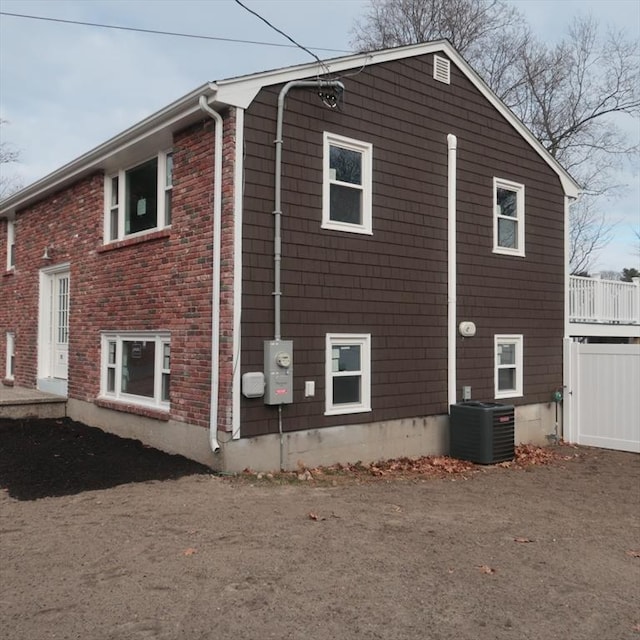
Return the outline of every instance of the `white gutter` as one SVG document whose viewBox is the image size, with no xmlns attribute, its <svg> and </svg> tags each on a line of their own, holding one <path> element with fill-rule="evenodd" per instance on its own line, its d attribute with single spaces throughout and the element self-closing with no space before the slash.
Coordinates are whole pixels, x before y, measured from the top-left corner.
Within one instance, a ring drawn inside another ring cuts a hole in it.
<svg viewBox="0 0 640 640">
<path fill-rule="evenodd" d="M 219 453 L 220 445 L 217 438 L 218 416 L 220 322 L 220 286 L 221 264 L 221 227 L 222 205 L 222 155 L 223 133 L 223 120 L 219 113 L 210 107 L 206 95 L 201 95 L 199 99 L 199 105 L 202 110 L 213 118 L 215 122 L 214 147 L 214 174 L 213 237 L 212 312 L 211 361 L 210 429 L 210 444 L 212 452 Z"/>
<path fill-rule="evenodd" d="M 450 406 L 456 403 L 456 339 L 457 335 L 456 326 L 456 290 L 457 286 L 456 273 L 457 264 L 456 245 L 456 182 L 457 160 L 457 139 L 455 135 L 449 133 L 447 137 L 448 152 L 448 277 L 447 309 L 448 313 L 448 412 Z"/>
</svg>

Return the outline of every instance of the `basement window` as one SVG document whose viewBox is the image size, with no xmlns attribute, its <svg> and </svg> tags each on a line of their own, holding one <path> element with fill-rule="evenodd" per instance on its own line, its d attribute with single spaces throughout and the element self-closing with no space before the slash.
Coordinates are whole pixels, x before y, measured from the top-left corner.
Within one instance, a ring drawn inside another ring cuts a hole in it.
<svg viewBox="0 0 640 640">
<path fill-rule="evenodd" d="M 372 144 L 324 132 L 323 172 L 323 209 L 322 228 L 361 234 L 372 234 L 372 209 L 371 202 L 372 180 Z"/>
<path fill-rule="evenodd" d="M 105 180 L 105 241 L 110 242 L 119 240 L 129 236 L 154 231 L 171 225 L 171 197 L 173 177 L 173 157 L 171 152 L 162 152 L 158 156 L 132 167 L 107 176 Z"/>
<path fill-rule="evenodd" d="M 11 332 L 6 332 L 6 359 L 5 378 L 8 380 L 14 380 L 15 368 L 15 335 Z"/>
<path fill-rule="evenodd" d="M 168 410 L 170 401 L 170 337 L 169 333 L 128 332 L 126 333 L 103 333 L 102 341 L 101 397 L 137 405 Z"/>
<path fill-rule="evenodd" d="M 518 397 L 523 396 L 523 335 L 496 335 L 494 339 L 495 345 L 495 399 Z"/>
<path fill-rule="evenodd" d="M 371 391 L 370 387 L 371 369 L 370 346 L 371 338 L 370 334 L 326 334 L 326 406 L 325 415 L 338 415 L 365 412 L 371 411 Z"/>
</svg>

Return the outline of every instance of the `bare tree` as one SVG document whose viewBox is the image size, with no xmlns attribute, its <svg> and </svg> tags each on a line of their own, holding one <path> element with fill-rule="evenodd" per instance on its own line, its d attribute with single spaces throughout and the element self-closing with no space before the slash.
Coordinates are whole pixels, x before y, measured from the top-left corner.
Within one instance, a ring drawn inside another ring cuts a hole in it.
<svg viewBox="0 0 640 640">
<path fill-rule="evenodd" d="M 352 30 L 354 47 L 363 50 L 447 38 L 550 152 L 586 190 L 580 201 L 572 207 L 570 268 L 573 273 L 587 270 L 598 253 L 611 239 L 613 225 L 594 203 L 594 197 L 617 190 L 613 177 L 624 161 L 638 152 L 638 146 L 629 144 L 614 116 L 638 117 L 640 113 L 640 67 L 638 63 L 638 42 L 630 41 L 619 31 L 600 39 L 598 25 L 590 18 L 576 19 L 564 40 L 553 47 L 543 44 L 533 37 L 522 14 L 502 0 L 370 0 L 369 9 Z"/>
<path fill-rule="evenodd" d="M 571 274 L 577 274 L 588 271 L 593 260 L 598 254 L 612 239 L 613 225 L 608 223 L 605 218 L 598 210 L 594 198 L 582 198 L 572 205 L 569 235 L 569 266 Z"/>
<path fill-rule="evenodd" d="M 634 256 L 637 261 L 640 267 L 640 230 L 636 229 L 633 229 L 632 232 L 634 234 L 635 238 L 634 242 L 635 246 L 632 252 L 636 256 Z"/>
<path fill-rule="evenodd" d="M 16 176 L 11 176 L 6 174 L 6 165 L 18 162 L 20 158 L 20 153 L 4 140 L 0 141 L 0 201 L 1 201 L 19 189 L 22 186 Z M 7 121 L 0 119 L 0 127 L 8 123 Z"/>
<path fill-rule="evenodd" d="M 500 31 L 515 25 L 518 20 L 518 12 L 500 0 L 371 0 L 368 11 L 353 27 L 353 43 L 360 50 L 365 51 L 398 46 L 407 44 L 447 38 L 462 55 L 466 55 L 472 48 L 477 48 L 481 43 L 492 41 Z"/>
</svg>

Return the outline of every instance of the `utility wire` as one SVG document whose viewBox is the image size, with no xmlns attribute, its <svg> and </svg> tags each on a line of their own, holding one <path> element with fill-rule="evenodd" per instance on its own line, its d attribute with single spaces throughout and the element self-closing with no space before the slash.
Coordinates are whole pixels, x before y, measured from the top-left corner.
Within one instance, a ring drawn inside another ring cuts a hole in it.
<svg viewBox="0 0 640 640">
<path fill-rule="evenodd" d="M 310 51 L 310 49 L 338 53 L 352 53 L 351 51 L 317 47 L 306 48 L 300 45 L 283 33 L 293 44 L 287 44 L 219 37 L 166 31 L 157 30 L 89 22 L 22 14 L 0 11 L 0 15 L 28 19 L 95 27 L 160 35 L 227 42 L 276 47 L 291 48 L 298 47 L 309 53 L 322 64 L 323 64 L 317 56 Z M 250 13 L 256 13 L 249 9 L 245 7 Z M 279 30 L 274 27 L 272 27 L 281 33 Z"/>
<path fill-rule="evenodd" d="M 307 48 L 301 45 L 286 33 L 275 26 L 255 11 L 248 7 L 239 0 L 235 0 L 236 3 L 250 13 L 257 17 L 271 28 L 286 38 L 296 46 L 312 56 L 319 63 L 326 73 L 331 72 L 327 66 L 317 55 Z M 318 50 L 333 51 L 329 49 L 321 49 L 315 48 Z"/>
</svg>

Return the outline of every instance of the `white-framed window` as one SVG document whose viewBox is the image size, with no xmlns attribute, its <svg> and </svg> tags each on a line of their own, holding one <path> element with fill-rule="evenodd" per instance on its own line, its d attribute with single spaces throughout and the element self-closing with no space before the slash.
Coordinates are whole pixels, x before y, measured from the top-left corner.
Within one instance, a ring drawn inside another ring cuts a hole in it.
<svg viewBox="0 0 640 640">
<path fill-rule="evenodd" d="M 101 397 L 138 405 L 168 410 L 170 403 L 170 334 L 166 332 L 104 332 L 102 339 Z"/>
<path fill-rule="evenodd" d="M 325 132 L 323 136 L 323 203 L 322 228 L 362 234 L 372 234 L 372 144 Z"/>
<path fill-rule="evenodd" d="M 6 269 L 9 270 L 13 269 L 15 266 L 15 222 L 12 220 L 7 220 L 7 252 Z"/>
<path fill-rule="evenodd" d="M 336 415 L 365 412 L 371 411 L 371 334 L 326 334 L 326 374 L 325 378 L 326 394 L 326 404 L 325 415 Z"/>
<path fill-rule="evenodd" d="M 523 335 L 497 335 L 494 337 L 495 343 L 495 398 L 519 397 L 523 395 Z"/>
<path fill-rule="evenodd" d="M 136 165 L 105 176 L 105 216 L 104 229 L 105 243 L 122 239 L 132 235 L 145 233 L 166 227 L 171 224 L 171 198 L 173 175 L 173 156 L 171 152 L 162 152 L 156 156 Z"/>
<path fill-rule="evenodd" d="M 11 332 L 6 332 L 6 363 L 5 378 L 9 380 L 13 380 L 15 373 L 15 335 Z"/>
<path fill-rule="evenodd" d="M 525 256 L 524 244 L 525 240 L 525 187 L 521 184 L 498 178 L 493 178 L 494 235 L 494 252 L 508 255 Z"/>
</svg>

